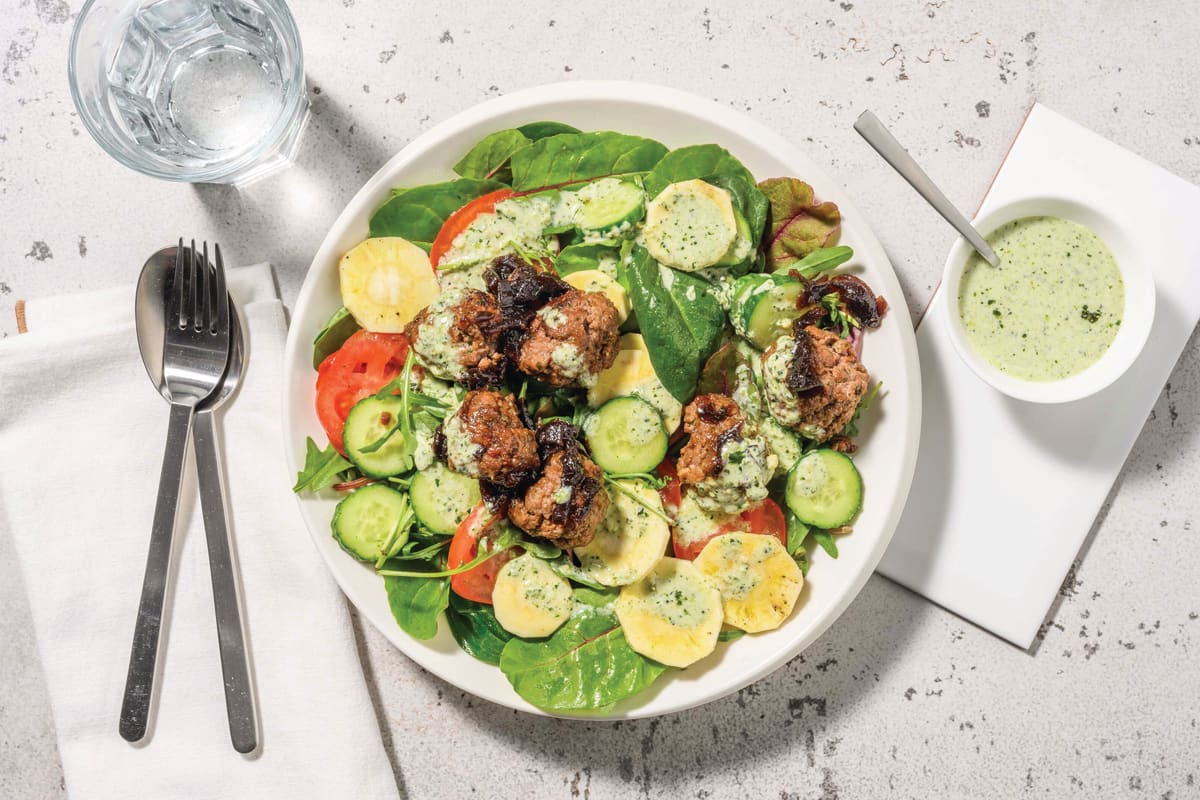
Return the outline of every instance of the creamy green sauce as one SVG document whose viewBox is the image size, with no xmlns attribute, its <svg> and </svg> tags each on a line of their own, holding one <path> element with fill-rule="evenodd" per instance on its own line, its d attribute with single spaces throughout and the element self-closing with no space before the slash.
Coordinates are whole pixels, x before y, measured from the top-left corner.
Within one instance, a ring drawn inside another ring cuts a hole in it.
<svg viewBox="0 0 1200 800">
<path fill-rule="evenodd" d="M 649 586 L 643 602 L 649 612 L 676 627 L 685 628 L 697 627 L 706 621 L 715 610 L 715 602 L 710 587 L 681 568 L 669 571 L 656 572 L 647 579 Z"/>
<path fill-rule="evenodd" d="M 518 601 L 526 607 L 526 613 L 532 615 L 545 615 L 559 622 L 564 621 L 570 616 L 574 602 L 569 584 L 541 560 L 530 554 L 526 554 L 508 562 L 503 568 L 502 573 L 506 578 L 516 582 Z"/>
<path fill-rule="evenodd" d="M 723 444 L 720 451 L 722 467 L 720 472 L 697 483 L 692 490 L 698 504 L 706 509 L 726 513 L 737 513 L 757 504 L 768 496 L 767 485 L 774 473 L 778 459 L 770 453 L 764 440 L 756 435 L 746 435 L 741 439 L 731 439 Z"/>
<path fill-rule="evenodd" d="M 1057 380 L 1079 373 L 1098 360 L 1110 346 L 1122 322 L 1125 301 L 1123 281 L 1112 252 L 1096 234 L 1082 225 L 1056 217 L 1025 217 L 1006 224 L 986 238 L 1001 260 L 1001 266 L 993 268 L 977 254 L 972 254 L 964 270 L 959 290 L 958 310 L 969 341 L 978 354 L 1002 372 L 1024 380 L 1043 381 Z"/>
</svg>

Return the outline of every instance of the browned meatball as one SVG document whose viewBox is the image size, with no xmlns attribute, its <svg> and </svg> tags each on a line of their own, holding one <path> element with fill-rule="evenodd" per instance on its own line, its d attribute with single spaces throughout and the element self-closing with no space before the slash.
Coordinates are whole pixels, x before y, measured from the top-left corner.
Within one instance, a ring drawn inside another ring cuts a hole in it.
<svg viewBox="0 0 1200 800">
<path fill-rule="evenodd" d="M 534 476 L 540 463 L 535 433 L 523 425 L 512 395 L 502 395 L 494 390 L 468 391 L 460 407 L 444 421 L 438 446 L 439 455 L 453 471 L 506 487 L 520 486 Z"/>
<path fill-rule="evenodd" d="M 699 484 L 702 480 L 718 475 L 724 467 L 720 449 L 727 440 L 740 437 L 745 418 L 741 410 L 729 396 L 714 393 L 696 396 L 684 409 L 684 431 L 691 437 L 682 449 L 677 464 L 678 476 L 682 484 Z"/>
<path fill-rule="evenodd" d="M 594 383 L 596 375 L 613 364 L 619 349 L 619 315 L 611 301 L 602 294 L 570 289 L 542 307 L 533 318 L 519 353 L 518 369 L 553 386 L 588 386 Z"/>
<path fill-rule="evenodd" d="M 496 300 L 483 291 L 458 289 L 444 292 L 410 322 L 405 330 L 413 350 L 431 373 L 441 379 L 468 383 L 472 386 L 496 385 L 503 378 L 507 360 L 499 351 L 498 328 L 500 313 Z"/>
<path fill-rule="evenodd" d="M 809 325 L 792 336 L 781 337 L 765 351 L 762 358 L 765 396 L 770 413 L 781 423 L 818 442 L 825 442 L 841 432 L 851 420 L 860 401 L 868 389 L 869 374 L 855 354 L 849 341 L 829 331 Z"/>
<path fill-rule="evenodd" d="M 529 534 L 564 548 L 580 547 L 589 543 L 607 513 L 609 502 L 600 468 L 579 451 L 574 427 L 562 421 L 555 421 L 542 426 L 538 432 L 538 444 L 543 457 L 543 473 L 526 491 L 522 497 L 513 500 L 508 511 L 511 521 Z"/>
</svg>

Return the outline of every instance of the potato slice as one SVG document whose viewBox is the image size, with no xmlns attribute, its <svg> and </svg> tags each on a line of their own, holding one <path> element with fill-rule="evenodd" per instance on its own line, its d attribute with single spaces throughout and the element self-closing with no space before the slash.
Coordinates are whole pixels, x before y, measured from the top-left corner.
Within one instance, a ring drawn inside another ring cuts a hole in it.
<svg viewBox="0 0 1200 800">
<path fill-rule="evenodd" d="M 725 623 L 751 633 L 775 629 L 791 614 L 803 585 L 803 577 L 799 567 L 775 536 L 737 532 L 722 535 L 711 539 L 693 563 L 699 571 L 716 581 L 722 597 Z"/>
<path fill-rule="evenodd" d="M 641 580 L 624 588 L 616 601 L 616 612 L 630 646 L 638 653 L 668 666 L 685 667 L 708 655 L 715 649 L 723 618 L 720 593 L 713 582 L 697 570 L 691 562 L 665 557 Z"/>
<path fill-rule="evenodd" d="M 400 237 L 381 237 L 366 239 L 343 256 L 339 265 L 340 289 L 343 303 L 361 327 L 369 331 L 384 333 L 398 333 L 439 294 L 438 282 L 427 254 L 420 247 Z"/>
</svg>

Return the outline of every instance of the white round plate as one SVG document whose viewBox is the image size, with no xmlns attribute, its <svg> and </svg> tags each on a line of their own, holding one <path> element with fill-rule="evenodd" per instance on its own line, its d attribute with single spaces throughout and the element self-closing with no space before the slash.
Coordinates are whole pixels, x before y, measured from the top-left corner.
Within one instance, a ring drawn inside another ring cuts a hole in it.
<svg viewBox="0 0 1200 800">
<path fill-rule="evenodd" d="M 585 130 L 612 130 L 654 138 L 671 147 L 716 142 L 738 157 L 758 179 L 791 175 L 811 183 L 819 199 L 836 201 L 843 216 L 841 243 L 854 247 L 856 271 L 889 302 L 889 309 L 880 328 L 866 336 L 864 361 L 874 380 L 883 380 L 884 394 L 865 417 L 857 462 L 865 483 L 864 507 L 852 534 L 838 538 L 840 556 L 836 561 L 817 549 L 797 610 L 780 629 L 718 646 L 716 653 L 684 670 L 672 670 L 648 689 L 604 715 L 587 715 L 587 719 L 648 717 L 690 708 L 729 694 L 769 674 L 805 649 L 846 609 L 874 570 L 893 534 L 909 490 L 916 460 L 921 412 L 920 372 L 913 329 L 901 288 L 882 247 L 844 190 L 795 146 L 751 118 L 706 99 L 662 87 L 626 82 L 569 82 L 522 90 L 468 109 L 418 137 L 377 172 L 354 197 L 330 229 L 314 259 L 294 310 L 286 348 L 283 411 L 287 462 L 293 473 L 302 469 L 305 436 L 326 442 L 313 408 L 315 373 L 311 366 L 311 339 L 340 304 L 337 267 L 339 257 L 368 236 L 368 219 L 394 188 L 451 179 L 452 165 L 487 133 L 539 120 L 558 120 Z M 382 580 L 338 548 L 328 527 L 337 498 L 300 496 L 300 508 L 314 541 L 341 588 L 366 619 L 420 666 L 463 690 L 490 701 L 524 711 L 542 713 L 518 697 L 498 668 L 481 662 L 461 651 L 442 622 L 438 635 L 430 641 L 414 641 L 397 626 L 390 613 Z"/>
</svg>

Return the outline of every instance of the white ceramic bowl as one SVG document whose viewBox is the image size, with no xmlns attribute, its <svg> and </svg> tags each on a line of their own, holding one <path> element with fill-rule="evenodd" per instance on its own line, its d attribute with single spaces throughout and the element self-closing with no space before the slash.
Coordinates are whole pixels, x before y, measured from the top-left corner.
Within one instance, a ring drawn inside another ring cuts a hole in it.
<svg viewBox="0 0 1200 800">
<path fill-rule="evenodd" d="M 311 366 L 311 340 L 324 321 L 339 305 L 337 262 L 341 254 L 367 237 L 369 217 L 393 188 L 452 178 L 451 166 L 474 144 L 493 131 L 537 120 L 560 120 L 584 129 L 607 129 L 649 136 L 672 147 L 713 141 L 731 150 L 757 177 L 798 176 L 814 185 L 818 197 L 837 202 L 843 215 L 842 242 L 855 248 L 857 272 L 891 303 L 881 328 L 867 335 L 864 359 L 874 378 L 883 381 L 886 393 L 865 417 L 857 462 L 865 482 L 865 505 L 852 534 L 839 539 L 840 556 L 836 561 L 817 550 L 798 609 L 780 629 L 719 646 L 716 653 L 683 671 L 673 671 L 645 692 L 621 704 L 604 718 L 646 717 L 685 709 L 731 693 L 774 671 L 814 641 L 850 604 L 878 563 L 894 531 L 909 489 L 916 460 L 920 420 L 920 374 L 912 325 L 901 289 L 888 259 L 864 219 L 844 191 L 795 146 L 752 119 L 712 101 L 661 87 L 621 82 L 574 82 L 527 89 L 476 106 L 433 128 L 408 145 L 365 184 L 332 226 L 314 259 L 295 308 L 286 350 L 283 412 L 288 464 L 293 471 L 302 467 L 305 436 L 326 441 L 313 409 L 315 374 Z M 328 526 L 337 497 L 331 492 L 319 497 L 300 496 L 300 507 L 315 544 L 340 586 L 366 619 L 423 668 L 469 693 L 513 708 L 540 713 L 516 695 L 499 669 L 476 660 L 460 650 L 442 623 L 435 639 L 418 642 L 400 631 L 390 615 L 382 580 L 338 549 Z"/>
<path fill-rule="evenodd" d="M 1149 335 L 1155 312 L 1155 284 L 1148 266 L 1140 260 L 1127 235 L 1118 223 L 1094 209 L 1071 200 L 1050 197 L 1020 199 L 975 218 L 973 225 L 985 237 L 1005 224 L 1020 218 L 1034 216 L 1055 216 L 1081 224 L 1095 232 L 1113 252 L 1124 283 L 1125 305 L 1120 328 L 1109 349 L 1091 366 L 1074 375 L 1055 381 L 1030 381 L 1006 374 L 982 357 L 970 343 L 958 309 L 958 300 L 962 274 L 973 250 L 965 239 L 959 238 L 951 249 L 944 268 L 943 289 L 948 303 L 946 317 L 950 338 L 960 357 L 982 379 L 1003 393 L 1020 400 L 1041 403 L 1062 403 L 1081 399 L 1102 390 L 1122 375 L 1140 353 Z"/>
</svg>

